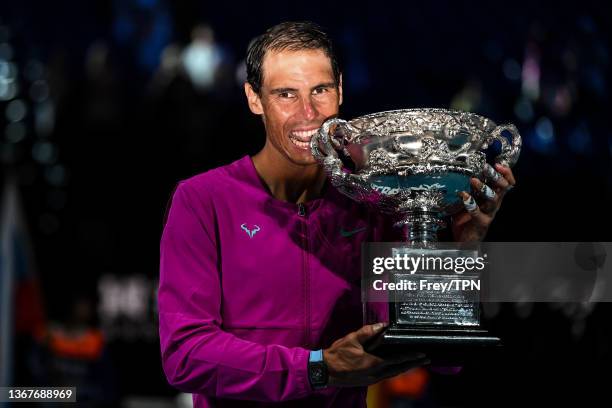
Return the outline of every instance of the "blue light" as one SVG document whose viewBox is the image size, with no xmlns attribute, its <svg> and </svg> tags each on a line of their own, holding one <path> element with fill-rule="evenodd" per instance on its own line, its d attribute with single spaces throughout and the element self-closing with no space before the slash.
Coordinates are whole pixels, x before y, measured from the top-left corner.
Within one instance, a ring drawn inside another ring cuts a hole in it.
<svg viewBox="0 0 612 408">
<path fill-rule="evenodd" d="M 553 140 L 554 136 L 554 131 L 552 123 L 547 117 L 542 117 L 537 121 L 536 126 L 536 132 L 538 136 L 542 141 L 549 142 Z"/>
<path fill-rule="evenodd" d="M 557 151 L 556 141 L 555 140 L 553 124 L 547 117 L 542 117 L 537 122 L 534 129 L 528 132 L 526 136 L 526 143 L 530 148 L 539 153 L 548 155 L 553 154 Z"/>
</svg>

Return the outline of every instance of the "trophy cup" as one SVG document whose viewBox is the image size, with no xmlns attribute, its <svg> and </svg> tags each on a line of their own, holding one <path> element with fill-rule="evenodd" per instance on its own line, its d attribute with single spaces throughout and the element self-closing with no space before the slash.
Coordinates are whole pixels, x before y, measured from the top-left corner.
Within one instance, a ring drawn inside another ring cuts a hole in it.
<svg viewBox="0 0 612 408">
<path fill-rule="evenodd" d="M 452 252 L 457 250 L 441 249 L 442 243 L 437 243 L 437 232 L 446 226 L 445 218 L 457 213 L 464 208 L 458 191 L 470 191 L 470 177 L 483 179 L 488 156 L 490 161 L 511 166 L 517 161 L 521 147 L 521 138 L 515 126 L 509 124 L 498 126 L 490 119 L 471 113 L 437 109 L 409 109 L 383 112 L 366 115 L 347 121 L 337 118 L 328 119 L 310 141 L 312 154 L 322 165 L 331 183 L 343 194 L 391 216 L 397 227 L 402 229 L 403 243 L 390 248 L 393 256 L 405 254 L 435 254 L 453 258 Z M 386 330 L 367 349 L 377 355 L 394 354 L 409 344 L 416 350 L 431 353 L 442 357 L 459 353 L 464 357 L 466 350 L 500 344 L 500 338 L 491 335 L 480 324 L 480 294 L 473 291 L 458 290 L 442 299 L 438 291 L 422 290 L 399 296 L 387 292 L 385 302 L 364 300 L 364 322 L 369 323 L 385 320 L 389 323 Z M 457 277 L 446 274 L 428 274 L 428 278 L 444 283 Z M 387 281 L 398 281 L 419 276 L 394 273 L 386 277 Z M 468 249 L 468 254 L 476 256 L 478 250 Z M 362 280 L 362 294 L 368 290 Z M 457 361 L 452 356 L 446 361 Z"/>
</svg>

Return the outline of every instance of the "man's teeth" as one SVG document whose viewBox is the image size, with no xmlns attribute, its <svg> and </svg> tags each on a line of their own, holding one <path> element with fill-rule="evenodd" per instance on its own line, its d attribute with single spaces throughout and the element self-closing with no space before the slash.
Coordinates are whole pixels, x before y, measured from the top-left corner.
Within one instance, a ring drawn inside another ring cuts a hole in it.
<svg viewBox="0 0 612 408">
<path fill-rule="evenodd" d="M 296 139 L 292 137 L 290 139 L 292 143 L 302 149 L 306 149 L 309 148 L 310 144 L 310 142 L 305 142 L 299 141 Z"/>
<path fill-rule="evenodd" d="M 291 142 L 295 145 L 302 149 L 308 149 L 310 145 L 310 140 L 313 135 L 319 130 L 317 129 L 313 129 L 306 131 L 295 131 L 291 132 L 290 137 Z"/>
<path fill-rule="evenodd" d="M 311 129 L 313 130 L 303 131 L 294 131 L 290 133 L 293 137 L 298 139 L 302 141 L 308 141 L 312 135 L 318 131 L 318 129 Z"/>
</svg>

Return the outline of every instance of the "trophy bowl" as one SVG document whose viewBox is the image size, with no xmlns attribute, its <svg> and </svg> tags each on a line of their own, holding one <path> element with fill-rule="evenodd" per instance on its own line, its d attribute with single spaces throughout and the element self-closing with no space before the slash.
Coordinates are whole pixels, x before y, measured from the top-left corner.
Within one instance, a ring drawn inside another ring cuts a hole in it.
<svg viewBox="0 0 612 408">
<path fill-rule="evenodd" d="M 310 141 L 312 154 L 323 166 L 331 182 L 338 190 L 357 201 L 362 202 L 394 217 L 398 226 L 404 226 L 406 241 L 436 241 L 436 232 L 445 225 L 443 219 L 460 211 L 463 207 L 458 191 L 470 191 L 470 177 L 484 178 L 484 167 L 487 162 L 487 150 L 498 150 L 492 161 L 511 167 L 517 161 L 521 147 L 521 138 L 515 126 L 510 124 L 497 126 L 492 120 L 472 113 L 438 109 L 403 109 L 370 114 L 347 121 L 337 118 L 328 119 Z"/>
<path fill-rule="evenodd" d="M 323 167 L 332 184 L 342 193 L 377 210 L 390 215 L 396 227 L 402 228 L 404 242 L 391 244 L 380 250 L 364 245 L 362 261 L 378 251 L 377 256 L 432 256 L 458 257 L 478 255 L 478 250 L 466 251 L 464 247 L 450 249 L 437 242 L 437 231 L 445 227 L 445 218 L 465 209 L 459 191 L 471 191 L 470 178 L 475 177 L 483 180 L 491 176 L 488 162 L 514 166 L 521 150 L 521 138 L 515 126 L 508 124 L 498 126 L 492 120 L 472 113 L 438 109 L 405 109 L 370 114 L 347 121 L 337 118 L 327 119 L 311 140 L 311 152 Z M 483 350 L 500 344 L 500 338 L 489 334 L 480 324 L 481 292 L 459 290 L 442 295 L 434 290 L 425 290 L 398 295 L 389 292 L 373 301 L 364 294 L 364 323 L 387 321 L 389 325 L 383 334 L 366 349 L 378 355 L 401 353 L 406 346 L 426 352 L 438 361 L 457 362 L 469 355 L 482 355 Z M 390 271 L 384 279 L 387 283 L 423 278 L 443 284 L 451 282 L 457 278 L 452 274 L 418 271 L 421 275 L 412 275 Z M 367 267 L 368 262 L 364 262 L 362 294 L 372 290 Z"/>
</svg>

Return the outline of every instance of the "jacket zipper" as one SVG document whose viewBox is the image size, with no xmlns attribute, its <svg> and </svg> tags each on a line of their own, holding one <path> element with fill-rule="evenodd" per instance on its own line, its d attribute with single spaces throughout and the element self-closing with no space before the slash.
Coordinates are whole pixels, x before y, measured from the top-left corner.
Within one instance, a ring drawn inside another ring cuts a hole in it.
<svg viewBox="0 0 612 408">
<path fill-rule="evenodd" d="M 304 317 L 305 327 L 305 348 L 311 348 L 311 333 L 310 322 L 311 318 L 310 301 L 310 278 L 308 260 L 309 241 L 308 238 L 308 229 L 306 217 L 306 206 L 302 203 L 298 203 L 298 216 L 304 218 L 301 223 L 302 225 L 302 261 L 304 285 L 305 319 Z"/>
</svg>

